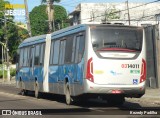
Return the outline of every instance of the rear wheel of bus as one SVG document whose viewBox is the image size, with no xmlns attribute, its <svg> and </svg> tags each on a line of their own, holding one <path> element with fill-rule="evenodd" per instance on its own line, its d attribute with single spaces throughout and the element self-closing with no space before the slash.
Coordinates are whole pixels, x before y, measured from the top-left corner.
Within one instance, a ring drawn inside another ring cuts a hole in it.
<svg viewBox="0 0 160 118">
<path fill-rule="evenodd" d="M 38 98 L 40 97 L 39 89 L 39 85 L 37 81 L 35 83 L 35 97 Z"/>
<path fill-rule="evenodd" d="M 25 88 L 24 85 L 25 87 L 23 80 L 22 82 L 21 78 L 19 82 L 20 94 L 24 96 L 25 95 L 27 95 L 28 91 L 23 88 Z"/>
<path fill-rule="evenodd" d="M 66 104 L 69 105 L 73 104 L 73 100 L 70 93 L 69 83 L 67 82 L 65 85 L 65 96 Z"/>
</svg>

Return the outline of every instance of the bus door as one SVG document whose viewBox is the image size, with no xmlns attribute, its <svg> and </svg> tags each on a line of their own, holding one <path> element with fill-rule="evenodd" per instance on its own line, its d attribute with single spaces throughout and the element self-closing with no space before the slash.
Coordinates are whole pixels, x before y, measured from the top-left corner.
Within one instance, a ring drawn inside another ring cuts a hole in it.
<svg viewBox="0 0 160 118">
<path fill-rule="evenodd" d="M 31 47 L 30 50 L 30 75 L 29 86 L 32 91 L 34 88 L 33 89 L 34 85 L 33 87 L 34 82 L 33 84 L 34 76 L 34 54 L 35 50 L 34 47 Z"/>
<path fill-rule="evenodd" d="M 58 80 L 59 86 L 58 84 L 59 88 L 58 86 L 59 90 L 59 93 L 63 93 L 64 89 L 63 87 L 65 72 L 64 59 L 65 54 L 66 40 L 66 39 L 62 40 L 60 42 L 60 47 L 61 51 L 60 49 L 59 62 L 59 75 Z"/>
</svg>

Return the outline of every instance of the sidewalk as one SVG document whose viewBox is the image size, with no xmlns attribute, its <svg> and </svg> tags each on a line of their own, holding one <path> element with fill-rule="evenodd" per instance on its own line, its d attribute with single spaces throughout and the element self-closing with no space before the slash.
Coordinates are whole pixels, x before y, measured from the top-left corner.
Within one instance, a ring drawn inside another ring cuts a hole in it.
<svg viewBox="0 0 160 118">
<path fill-rule="evenodd" d="M 2 78 L 0 78 L 0 84 L 7 85 L 15 86 L 16 84 L 15 77 L 13 77 L 10 79 L 10 82 L 7 81 L 7 79 L 5 79 L 4 83 Z"/>
<path fill-rule="evenodd" d="M 127 98 L 128 101 L 133 101 L 146 104 L 150 103 L 151 104 L 160 106 L 160 88 L 156 89 L 148 88 L 146 88 L 145 94 L 140 98 Z"/>
</svg>

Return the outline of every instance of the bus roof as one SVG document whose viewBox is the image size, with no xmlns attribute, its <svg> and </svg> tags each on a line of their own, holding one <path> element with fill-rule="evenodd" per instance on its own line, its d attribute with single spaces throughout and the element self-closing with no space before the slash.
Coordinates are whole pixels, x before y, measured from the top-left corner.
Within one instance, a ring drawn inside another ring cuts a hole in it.
<svg viewBox="0 0 160 118">
<path fill-rule="evenodd" d="M 85 30 L 87 25 L 91 26 L 95 25 L 93 26 L 111 26 L 126 27 L 136 27 L 134 26 L 119 25 L 115 24 L 82 24 L 74 26 L 73 26 L 62 29 L 58 31 L 56 31 L 52 33 L 51 34 L 51 39 L 55 39 L 71 34 L 76 33 L 82 31 L 84 31 Z M 19 48 L 27 46 L 32 45 L 39 43 L 45 42 L 47 34 L 43 34 L 45 35 L 36 36 L 25 39 L 19 46 Z"/>
<path fill-rule="evenodd" d="M 84 24 L 82 25 L 83 24 L 79 25 L 68 27 L 58 31 L 51 33 L 51 38 L 54 39 L 62 37 L 66 35 L 72 34 L 80 31 L 85 30 L 85 25 Z M 35 44 L 45 42 L 46 36 L 47 34 L 44 35 L 36 36 L 25 39 L 19 46 L 19 48 Z"/>
<path fill-rule="evenodd" d="M 45 41 L 46 35 L 47 34 L 38 36 L 30 37 L 24 40 L 19 46 L 19 48 L 27 46 L 38 43 L 41 43 Z"/>
</svg>

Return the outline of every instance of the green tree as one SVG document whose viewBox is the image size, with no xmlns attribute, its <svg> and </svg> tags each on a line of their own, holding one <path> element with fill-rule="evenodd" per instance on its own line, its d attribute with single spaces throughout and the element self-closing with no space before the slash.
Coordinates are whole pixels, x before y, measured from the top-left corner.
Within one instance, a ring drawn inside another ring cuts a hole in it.
<svg viewBox="0 0 160 118">
<path fill-rule="evenodd" d="M 48 17 L 46 12 L 46 8 L 47 6 L 45 5 L 41 5 L 37 7 L 36 7 L 31 11 L 29 15 L 30 17 L 31 26 L 32 34 L 33 36 L 38 35 L 44 34 L 48 33 L 48 21 L 47 23 Z M 55 12 L 54 17 L 56 18 L 54 19 L 55 25 L 56 30 L 58 30 L 68 26 L 66 22 L 65 24 L 65 22 L 67 18 L 67 13 L 65 9 L 66 8 L 62 8 L 64 7 L 58 5 L 54 5 Z"/>
<path fill-rule="evenodd" d="M 25 39 L 23 38 L 26 38 L 28 33 L 25 31 L 27 30 L 21 29 L 17 26 L 15 24 L 13 21 L 14 17 L 12 16 L 5 16 L 5 4 L 9 4 L 10 3 L 3 0 L 0 0 L 0 12 L 1 10 L 0 15 L 0 41 L 4 43 L 6 43 L 8 41 L 9 54 L 11 62 L 12 61 L 14 61 L 13 58 L 15 54 L 19 44 Z M 26 35 L 26 37 L 24 37 L 20 34 Z M 5 18 L 6 20 L 6 27 L 5 24 Z M 1 56 L 0 54 L 0 58 L 1 60 Z M 22 33 L 19 32 L 24 32 Z"/>
</svg>

